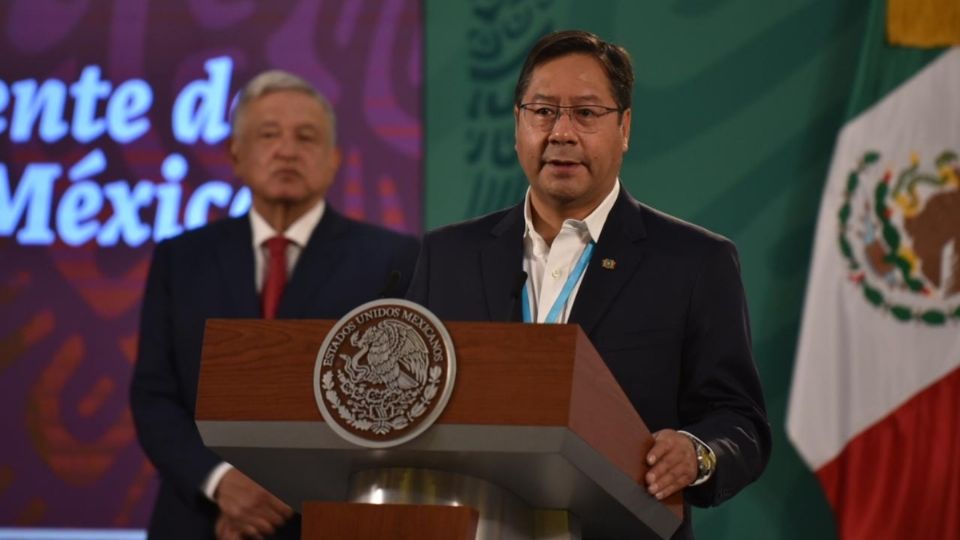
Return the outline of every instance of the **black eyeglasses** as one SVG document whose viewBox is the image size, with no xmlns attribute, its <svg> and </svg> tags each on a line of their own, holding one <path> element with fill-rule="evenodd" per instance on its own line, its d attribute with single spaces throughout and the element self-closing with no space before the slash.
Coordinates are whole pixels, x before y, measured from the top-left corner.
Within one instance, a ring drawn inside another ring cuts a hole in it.
<svg viewBox="0 0 960 540">
<path fill-rule="evenodd" d="M 595 133 L 599 128 L 601 118 L 611 113 L 620 113 L 623 109 L 607 107 L 599 105 L 585 105 L 563 106 L 545 103 L 532 102 L 519 105 L 524 120 L 529 126 L 542 131 L 551 131 L 565 110 L 568 114 L 575 129 L 584 133 Z"/>
</svg>

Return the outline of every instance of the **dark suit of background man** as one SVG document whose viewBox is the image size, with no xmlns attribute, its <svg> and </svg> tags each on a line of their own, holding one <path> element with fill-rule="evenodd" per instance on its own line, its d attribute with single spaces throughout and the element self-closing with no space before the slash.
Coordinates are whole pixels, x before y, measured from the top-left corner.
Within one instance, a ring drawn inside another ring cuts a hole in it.
<svg viewBox="0 0 960 540">
<path fill-rule="evenodd" d="M 219 221 L 159 244 L 155 250 L 143 304 L 138 357 L 131 389 L 131 405 L 140 442 L 161 476 L 160 488 L 150 525 L 150 538 L 229 538 L 268 535 L 292 518 L 292 509 L 204 446 L 193 422 L 204 319 L 229 317 L 338 318 L 361 303 L 392 292 L 403 294 L 419 249 L 415 239 L 345 218 L 323 201 L 341 160 L 335 145 L 335 116 L 328 102 L 309 83 L 287 72 L 271 71 L 257 76 L 244 89 L 233 116 L 233 134 L 229 147 L 236 174 L 252 190 L 252 208 L 248 216 Z"/>
<path fill-rule="evenodd" d="M 629 53 L 586 32 L 568 31 L 544 36 L 529 53 L 516 86 L 514 115 L 517 155 L 530 184 L 523 204 L 427 234 L 408 296 L 447 320 L 519 320 L 522 314 L 535 322 L 575 322 L 583 328 L 654 435 L 655 443 L 647 456 L 636 456 L 652 465 L 645 479 L 647 490 L 660 499 L 683 489 L 685 502 L 703 506 L 721 503 L 761 475 L 770 453 L 770 432 L 758 376 L 752 357 L 747 310 L 735 247 L 729 240 L 636 202 L 619 183 L 618 174 L 629 142 L 633 75 Z M 689 512 L 675 538 L 693 538 Z"/>
</svg>

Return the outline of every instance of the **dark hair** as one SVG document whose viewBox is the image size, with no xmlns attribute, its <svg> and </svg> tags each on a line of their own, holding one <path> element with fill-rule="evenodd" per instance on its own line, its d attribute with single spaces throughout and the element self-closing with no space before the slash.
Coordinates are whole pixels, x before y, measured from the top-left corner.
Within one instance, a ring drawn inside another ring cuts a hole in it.
<svg viewBox="0 0 960 540">
<path fill-rule="evenodd" d="M 570 54 L 581 53 L 590 55 L 598 60 L 608 77 L 613 95 L 621 112 L 630 108 L 634 79 L 632 64 L 629 53 L 621 46 L 603 41 L 595 34 L 580 30 L 564 30 L 551 33 L 541 38 L 533 47 L 526 58 L 515 88 L 515 105 L 519 106 L 529 85 L 533 70 L 538 66 L 552 59 Z"/>
</svg>

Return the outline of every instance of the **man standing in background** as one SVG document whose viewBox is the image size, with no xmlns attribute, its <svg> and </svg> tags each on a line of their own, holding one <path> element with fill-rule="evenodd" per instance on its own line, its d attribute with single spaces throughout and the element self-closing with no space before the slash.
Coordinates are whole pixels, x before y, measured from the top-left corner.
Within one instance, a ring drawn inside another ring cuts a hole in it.
<svg viewBox="0 0 960 540">
<path fill-rule="evenodd" d="M 516 86 L 514 114 L 517 156 L 530 184 L 524 202 L 514 207 L 427 234 L 407 298 L 430 308 L 439 318 L 453 320 L 522 320 L 533 323 L 577 323 L 584 330 L 653 434 L 656 442 L 642 459 L 650 468 L 644 479 L 648 493 L 660 500 L 682 491 L 685 503 L 684 522 L 673 538 L 693 539 L 689 505 L 710 506 L 725 501 L 760 476 L 770 456 L 771 436 L 758 375 L 752 356 L 747 309 L 735 246 L 727 239 L 643 205 L 632 198 L 619 182 L 620 167 L 629 142 L 634 73 L 628 52 L 584 31 L 563 31 L 539 39 L 527 57 Z"/>
<path fill-rule="evenodd" d="M 143 303 L 138 356 L 131 387 L 131 405 L 140 443 L 161 476 L 160 489 L 148 531 L 151 538 L 232 538 L 290 534 L 298 538 L 296 527 L 283 527 L 294 514 L 291 508 L 203 445 L 194 421 L 194 415 L 204 321 L 208 318 L 339 318 L 361 303 L 383 296 L 403 294 L 419 248 L 416 239 L 343 217 L 324 201 L 340 162 L 335 137 L 335 115 L 327 100 L 305 80 L 284 71 L 268 71 L 252 79 L 244 88 L 233 115 L 229 150 L 236 174 L 252 191 L 252 207 L 248 216 L 222 220 L 156 245 Z"/>
</svg>

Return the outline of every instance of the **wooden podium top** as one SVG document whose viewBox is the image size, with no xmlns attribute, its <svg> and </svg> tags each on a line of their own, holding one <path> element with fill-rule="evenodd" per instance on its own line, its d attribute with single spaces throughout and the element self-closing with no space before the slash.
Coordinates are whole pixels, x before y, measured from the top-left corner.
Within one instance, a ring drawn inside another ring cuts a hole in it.
<svg viewBox="0 0 960 540">
<path fill-rule="evenodd" d="M 429 445 L 431 431 L 442 433 L 445 428 L 462 430 L 474 425 L 477 430 L 498 427 L 503 434 L 505 429 L 557 428 L 574 434 L 629 479 L 641 494 L 631 491 L 630 498 L 647 496 L 646 507 L 662 505 L 644 492 L 642 479 L 647 470 L 643 457 L 653 444 L 650 433 L 581 329 L 575 325 L 529 325 L 514 323 L 482 323 L 446 322 L 457 355 L 457 379 L 449 402 L 433 427 L 418 438 L 397 448 L 400 454 L 417 449 L 435 452 Z M 261 425 L 299 423 L 324 424 L 314 395 L 313 370 L 321 344 L 335 321 L 299 320 L 268 321 L 264 320 L 211 319 L 207 322 L 195 417 L 202 433 L 227 424 Z M 682 515 L 682 500 L 679 494 L 666 502 L 677 526 Z M 219 449 L 231 447 L 231 441 L 220 440 L 208 445 Z M 354 447 L 353 453 L 362 454 L 371 450 Z M 337 445 L 342 452 L 351 445 Z M 451 462 L 439 460 L 447 467 Z M 482 446 L 488 441 L 475 441 Z"/>
</svg>

